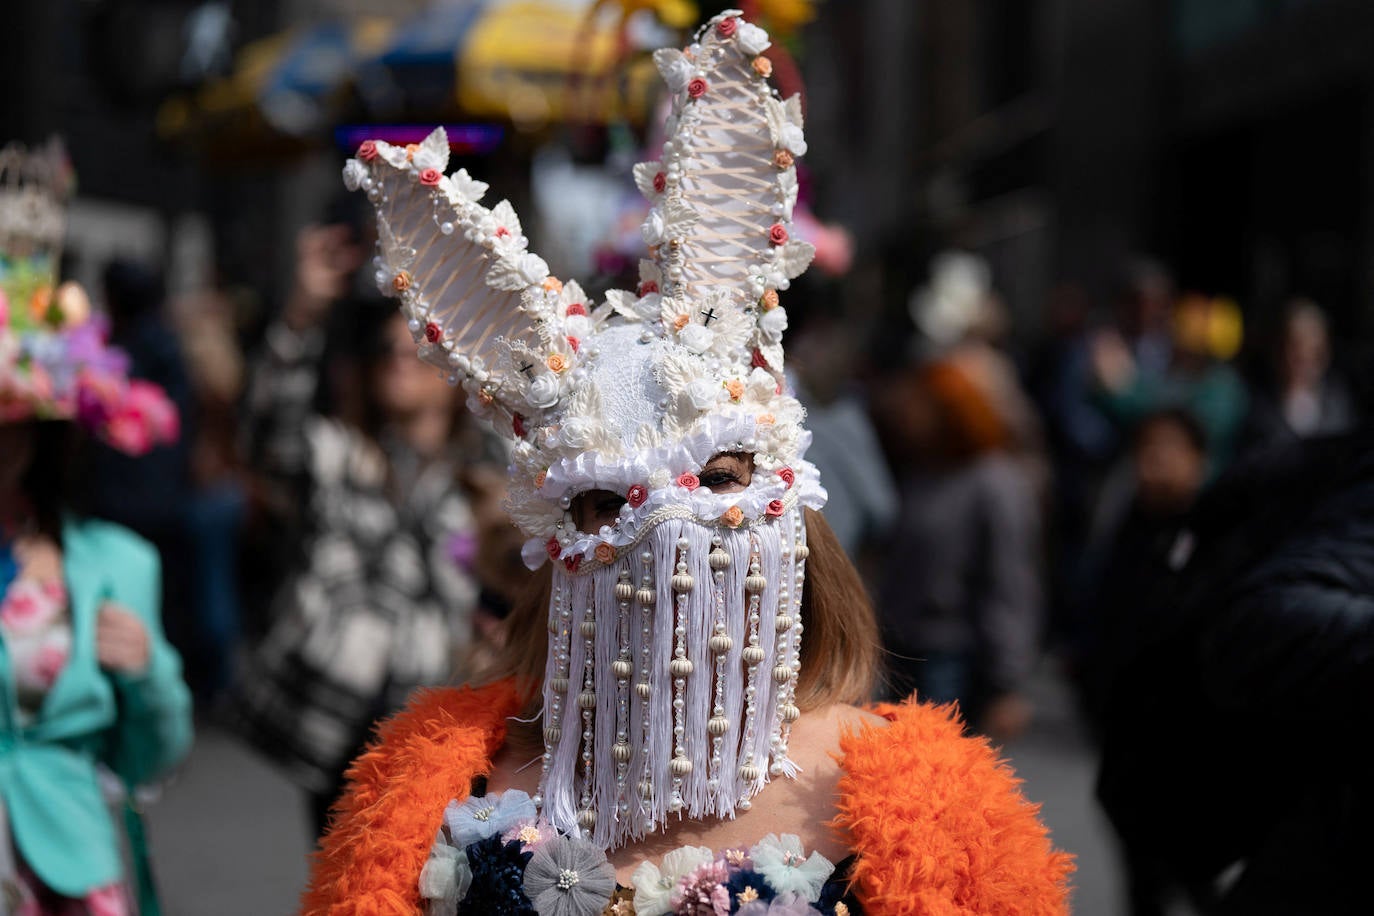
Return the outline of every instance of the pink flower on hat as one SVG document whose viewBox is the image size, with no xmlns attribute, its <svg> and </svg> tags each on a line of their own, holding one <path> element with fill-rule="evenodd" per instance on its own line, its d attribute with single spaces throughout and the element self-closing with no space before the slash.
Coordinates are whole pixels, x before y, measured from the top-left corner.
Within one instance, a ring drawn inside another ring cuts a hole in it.
<svg viewBox="0 0 1374 916">
<path fill-rule="evenodd" d="M 378 152 L 375 141 L 371 140 L 367 140 L 362 143 L 359 148 L 356 156 L 364 162 L 369 162 L 377 158 Z"/>
<path fill-rule="evenodd" d="M 688 472 L 682 474 L 678 477 L 676 482 L 678 486 L 684 487 L 690 491 L 697 489 L 700 485 L 700 481 L 697 475 Z"/>
<path fill-rule="evenodd" d="M 653 187 L 656 193 L 662 194 L 666 188 L 666 174 L 660 171 L 661 172 L 656 173 L 653 179 Z"/>
<path fill-rule="evenodd" d="M 789 239 L 789 235 L 785 227 L 780 223 L 775 223 L 768 229 L 768 238 L 771 245 L 776 246 L 780 246 L 786 243 Z"/>
<path fill-rule="evenodd" d="M 687 86 L 687 94 L 692 99 L 699 99 L 708 91 L 709 85 L 705 79 L 699 77 L 691 79 Z"/>
<path fill-rule="evenodd" d="M 434 187 L 439 184 L 443 176 L 439 170 L 434 168 L 428 168 L 421 171 L 419 177 L 420 184 L 430 187 Z"/>
<path fill-rule="evenodd" d="M 768 516 L 777 517 L 782 515 L 785 510 L 784 504 L 782 500 L 776 499 L 769 502 L 766 507 L 765 511 Z"/>
<path fill-rule="evenodd" d="M 783 467 L 776 472 L 778 477 L 783 480 L 787 488 L 791 488 L 795 481 L 795 472 L 789 467 Z"/>
<path fill-rule="evenodd" d="M 575 302 L 568 305 L 565 310 L 566 316 L 586 316 L 588 313 L 585 304 L 581 302 Z"/>
<path fill-rule="evenodd" d="M 736 34 L 738 26 L 738 19 L 735 17 L 729 17 L 717 23 L 717 31 L 722 37 L 729 38 Z"/>
<path fill-rule="evenodd" d="M 551 559 L 557 560 L 562 552 L 562 548 L 556 537 L 550 537 L 546 545 L 546 550 Z"/>
<path fill-rule="evenodd" d="M 629 505 L 633 508 L 637 508 L 643 504 L 647 499 L 648 493 L 647 489 L 642 485 L 637 484 L 630 487 L 626 495 L 626 499 Z"/>
</svg>

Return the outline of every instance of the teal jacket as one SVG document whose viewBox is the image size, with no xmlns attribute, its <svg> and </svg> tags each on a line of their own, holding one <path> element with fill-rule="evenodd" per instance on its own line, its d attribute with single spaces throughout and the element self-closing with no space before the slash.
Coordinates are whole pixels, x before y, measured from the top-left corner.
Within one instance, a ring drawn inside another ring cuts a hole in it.
<svg viewBox="0 0 1374 916">
<path fill-rule="evenodd" d="M 73 639 L 69 660 L 36 716 L 21 725 L 9 657 L 0 639 L 0 788 L 14 841 L 25 862 L 48 887 L 63 895 L 78 897 L 90 890 L 125 878 L 116 825 L 99 786 L 96 763 L 104 763 L 130 786 L 154 779 L 176 764 L 188 751 L 192 736 L 190 695 L 181 677 L 181 660 L 164 638 L 159 614 L 161 586 L 159 558 L 153 547 L 126 530 L 108 523 L 68 519 L 63 528 L 64 573 L 70 601 Z M 151 647 L 149 668 L 133 677 L 103 673 L 96 658 L 95 629 L 98 610 L 103 601 L 113 601 L 138 614 L 148 629 Z"/>
</svg>

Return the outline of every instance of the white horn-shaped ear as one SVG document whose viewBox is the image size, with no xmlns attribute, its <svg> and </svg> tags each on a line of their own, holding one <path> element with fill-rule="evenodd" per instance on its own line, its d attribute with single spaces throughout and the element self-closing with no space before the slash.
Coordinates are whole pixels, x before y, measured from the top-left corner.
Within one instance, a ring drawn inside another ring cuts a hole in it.
<svg viewBox="0 0 1374 916">
<path fill-rule="evenodd" d="M 662 50 L 654 58 L 674 95 L 662 162 L 644 164 L 636 170 L 636 183 L 655 206 L 644 226 L 644 236 L 656 258 L 666 285 L 662 292 L 676 300 L 704 301 L 713 290 L 730 289 L 741 307 L 750 307 L 770 290 L 782 290 L 810 264 L 815 248 L 790 236 L 798 185 L 794 159 L 805 152 L 799 99 L 780 102 L 767 81 L 772 66 L 761 54 L 770 45 L 766 33 L 730 10 L 710 20 L 688 51 Z"/>
<path fill-rule="evenodd" d="M 445 131 L 439 127 L 420 144 L 404 147 L 368 140 L 345 166 L 343 179 L 350 190 L 364 190 L 375 207 L 379 236 L 376 280 L 383 294 L 398 297 L 423 359 L 448 373 L 451 381 L 464 383 L 480 413 L 490 408 L 504 410 L 506 422 L 496 426 L 521 436 L 519 415 L 529 411 L 512 353 L 543 350 L 546 320 L 558 303 L 557 283 L 550 281 L 546 262 L 526 250 L 527 242 L 513 208 L 505 200 L 490 210 L 478 203 L 488 187 L 461 171 L 446 176 L 449 148 Z"/>
</svg>

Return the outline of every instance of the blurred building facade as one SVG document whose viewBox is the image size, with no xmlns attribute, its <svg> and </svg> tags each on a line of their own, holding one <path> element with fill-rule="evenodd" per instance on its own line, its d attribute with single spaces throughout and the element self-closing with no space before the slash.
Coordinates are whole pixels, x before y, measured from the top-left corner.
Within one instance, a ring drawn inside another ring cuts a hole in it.
<svg viewBox="0 0 1374 916">
<path fill-rule="evenodd" d="M 1358 0 L 1024 0 L 929 0 L 920 4 L 870 0 L 826 6 L 811 40 L 829 45 L 813 76 L 812 118 L 832 118 L 827 131 L 852 142 L 817 154 L 838 168 L 827 180 L 842 199 L 822 203 L 821 211 L 856 220 L 861 250 L 887 246 L 899 287 L 921 272 L 929 252 L 952 244 L 975 249 L 990 258 L 1021 332 L 1033 335 L 1055 283 L 1077 282 L 1099 303 L 1111 299 L 1122 263 L 1135 254 L 1152 253 L 1177 269 L 1181 286 L 1234 296 L 1263 324 L 1292 294 L 1310 295 L 1331 311 L 1338 333 L 1374 333 L 1374 170 L 1367 165 L 1374 125 L 1374 5 Z"/>
</svg>

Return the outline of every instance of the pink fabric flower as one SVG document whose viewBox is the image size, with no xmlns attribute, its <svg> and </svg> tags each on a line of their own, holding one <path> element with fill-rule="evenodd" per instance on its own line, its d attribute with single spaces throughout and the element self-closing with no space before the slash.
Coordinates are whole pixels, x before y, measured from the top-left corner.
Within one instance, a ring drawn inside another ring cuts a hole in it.
<svg viewBox="0 0 1374 916">
<path fill-rule="evenodd" d="M 565 310 L 565 315 L 570 316 L 586 316 L 588 313 L 585 304 L 581 302 L 575 302 L 568 305 Z"/>
<path fill-rule="evenodd" d="M 419 177 L 420 183 L 428 187 L 434 187 L 438 185 L 443 177 L 442 173 L 438 169 L 428 168 L 421 171 Z"/>
<path fill-rule="evenodd" d="M 688 472 L 682 474 L 678 477 L 676 482 L 678 486 L 684 487 L 690 491 L 697 489 L 700 485 L 700 481 L 697 475 Z"/>
<path fill-rule="evenodd" d="M 582 560 L 581 554 L 576 554 L 563 559 L 566 570 L 571 573 L 576 573 L 580 567 Z"/>
<path fill-rule="evenodd" d="M 771 245 L 776 246 L 780 246 L 784 244 L 788 241 L 789 237 L 787 230 L 781 223 L 775 223 L 768 229 L 768 238 Z"/>
<path fill-rule="evenodd" d="M 580 350 L 580 339 L 569 335 L 566 339 L 570 347 L 575 354 Z"/>
<path fill-rule="evenodd" d="M 425 337 L 428 342 L 432 344 L 437 343 L 441 340 L 443 335 L 442 328 L 435 322 L 429 322 L 425 328 Z"/>
<path fill-rule="evenodd" d="M 690 98 L 695 100 L 700 98 L 707 92 L 709 87 L 707 81 L 702 78 L 698 77 L 692 79 L 687 86 L 687 93 Z"/>
<path fill-rule="evenodd" d="M 716 860 L 702 865 L 679 880 L 670 897 L 675 916 L 728 916 L 730 909 L 729 889 L 725 886 L 728 879 L 728 870 L 724 861 Z"/>
<path fill-rule="evenodd" d="M 648 492 L 644 486 L 636 484 L 630 487 L 626 495 L 627 503 L 633 508 L 638 508 L 647 500 Z"/>
<path fill-rule="evenodd" d="M 775 499 L 769 502 L 766 507 L 765 511 L 768 516 L 775 517 L 781 516 L 785 510 L 783 501 Z"/>
<path fill-rule="evenodd" d="M 378 154 L 376 143 L 370 139 L 362 143 L 359 148 L 357 153 L 357 157 L 364 162 L 370 162 L 376 158 Z"/>
<path fill-rule="evenodd" d="M 562 547 L 556 537 L 551 537 L 546 544 L 546 550 L 551 559 L 557 560 L 562 552 Z"/>
<path fill-rule="evenodd" d="M 717 25 L 717 31 L 721 37 L 728 38 L 735 35 L 738 27 L 738 19 L 735 17 L 730 17 L 720 21 Z"/>
<path fill-rule="evenodd" d="M 792 487 L 795 481 L 795 472 L 789 467 L 783 467 L 776 472 L 778 477 L 782 479 L 788 488 Z"/>
<path fill-rule="evenodd" d="M 653 179 L 653 187 L 656 193 L 662 194 L 666 188 L 666 174 L 660 171 L 661 172 L 656 173 Z"/>
<path fill-rule="evenodd" d="M 752 352 L 751 361 L 751 365 L 756 368 L 767 368 L 768 364 L 766 359 L 758 348 L 754 348 Z"/>
</svg>

